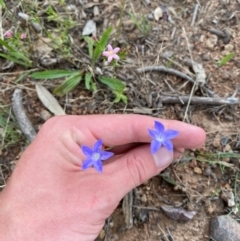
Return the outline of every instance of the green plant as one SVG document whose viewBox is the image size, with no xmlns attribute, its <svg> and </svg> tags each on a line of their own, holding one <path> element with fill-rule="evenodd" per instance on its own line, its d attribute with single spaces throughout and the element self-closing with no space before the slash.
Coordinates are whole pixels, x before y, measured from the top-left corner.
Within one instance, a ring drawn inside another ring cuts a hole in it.
<svg viewBox="0 0 240 241">
<path fill-rule="evenodd" d="M 71 91 L 79 84 L 82 79 L 82 72 L 78 71 L 68 70 L 48 70 L 46 71 L 36 72 L 32 74 L 31 73 L 31 77 L 38 80 L 41 79 L 56 79 L 66 77 L 62 84 L 61 84 L 57 87 L 54 90 L 54 94 L 61 96 Z"/>
<path fill-rule="evenodd" d="M 143 15 L 142 14 L 141 19 L 138 19 L 135 14 L 131 13 L 129 13 L 130 16 L 132 20 L 139 30 L 144 36 L 148 35 L 148 33 L 149 33 L 151 29 L 151 25 L 149 24 L 148 23 L 145 16 Z"/>
<path fill-rule="evenodd" d="M 223 173 L 225 168 L 233 168 L 234 166 L 234 164 L 226 162 L 220 159 L 227 158 L 240 158 L 240 154 L 234 153 L 221 152 L 217 153 L 202 153 L 196 152 L 196 159 L 197 161 L 206 162 L 212 164 L 217 164 L 219 165 L 222 172 Z"/>
<path fill-rule="evenodd" d="M 29 57 L 28 57 L 26 52 L 25 52 L 20 44 L 20 40 L 18 39 L 11 38 L 7 40 L 9 40 L 9 43 L 6 43 L 8 42 L 1 39 L 0 40 L 0 45 L 4 46 L 7 50 L 7 52 L 6 54 L 0 53 L 0 57 L 4 58 L 8 60 L 26 67 L 30 67 L 32 66 L 32 62 Z"/>
<path fill-rule="evenodd" d="M 6 7 L 5 6 L 4 0 L 0 0 L 0 4 L 2 7 Z"/>
<path fill-rule="evenodd" d="M 83 70 L 51 70 L 36 72 L 30 75 L 33 78 L 38 80 L 43 79 L 47 79 L 51 80 L 61 78 L 65 78 L 65 80 L 58 86 L 54 89 L 54 94 L 61 96 L 71 91 L 84 79 L 86 89 L 92 91 L 96 91 L 97 87 L 96 80 L 98 80 L 102 83 L 108 86 L 112 91 L 115 96 L 114 102 L 122 101 L 127 104 L 127 97 L 124 93 L 125 88 L 125 84 L 120 80 L 114 77 L 99 76 L 95 76 L 93 69 L 95 65 L 99 59 L 102 53 L 106 48 L 106 46 L 109 40 L 112 29 L 110 26 L 103 34 L 99 41 L 89 37 L 84 37 L 84 41 L 87 43 L 88 49 L 88 54 L 92 61 L 92 66 L 85 67 Z"/>
<path fill-rule="evenodd" d="M 109 87 L 112 91 L 115 96 L 115 98 L 114 102 L 117 103 L 122 100 L 125 103 L 127 103 L 127 97 L 124 93 L 125 85 L 122 81 L 114 77 L 110 77 L 100 76 L 99 78 L 100 82 L 101 82 Z"/>
<path fill-rule="evenodd" d="M 235 55 L 235 53 L 229 53 L 229 54 L 225 56 L 217 62 L 218 66 L 221 67 L 223 66 L 232 59 Z"/>
<path fill-rule="evenodd" d="M 1 139 L 0 145 L 0 149 L 2 149 L 6 148 L 11 145 L 18 143 L 22 138 L 22 136 L 20 132 L 16 121 L 10 110 L 6 108 L 1 108 L 0 113 L 0 141 Z"/>
</svg>

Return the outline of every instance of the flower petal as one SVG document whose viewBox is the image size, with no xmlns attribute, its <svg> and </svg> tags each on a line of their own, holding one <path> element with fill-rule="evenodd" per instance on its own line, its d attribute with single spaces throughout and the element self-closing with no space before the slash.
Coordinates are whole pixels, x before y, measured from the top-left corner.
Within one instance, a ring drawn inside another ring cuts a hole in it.
<svg viewBox="0 0 240 241">
<path fill-rule="evenodd" d="M 164 132 L 165 138 L 168 139 L 172 139 L 179 135 L 179 132 L 174 130 L 168 130 Z"/>
<path fill-rule="evenodd" d="M 115 53 L 112 57 L 117 60 L 119 60 L 121 58 L 116 54 Z"/>
<path fill-rule="evenodd" d="M 110 158 L 110 157 L 114 155 L 114 153 L 106 151 L 102 151 L 101 154 L 101 160 L 106 160 Z"/>
<path fill-rule="evenodd" d="M 160 148 L 162 145 L 163 144 L 155 140 L 154 139 L 151 143 L 151 148 L 150 146 L 151 152 L 152 154 L 156 153 Z"/>
<path fill-rule="evenodd" d="M 102 162 L 100 160 L 96 162 L 94 162 L 94 166 L 97 171 L 101 173 L 102 173 L 102 168 L 103 170 L 102 166 Z"/>
<path fill-rule="evenodd" d="M 118 47 L 117 47 L 113 49 L 113 53 L 116 54 L 118 51 L 119 53 L 120 48 Z"/>
<path fill-rule="evenodd" d="M 173 145 L 171 141 L 167 139 L 166 140 L 165 139 L 163 143 L 162 143 L 164 147 L 170 151 L 171 153 L 173 150 Z"/>
<path fill-rule="evenodd" d="M 108 63 L 110 63 L 112 61 L 113 57 L 114 56 L 110 55 L 108 57 Z"/>
<path fill-rule="evenodd" d="M 94 152 L 100 152 L 101 150 L 101 149 L 103 142 L 100 138 L 94 145 L 94 149 L 93 147 Z"/>
<path fill-rule="evenodd" d="M 155 125 L 153 126 L 155 126 L 155 130 L 160 133 L 163 133 L 165 129 L 163 124 L 161 122 L 155 121 Z"/>
<path fill-rule="evenodd" d="M 82 165 L 82 170 L 84 170 L 92 166 L 93 164 L 94 166 L 94 163 L 91 158 L 87 158 L 86 161 L 85 159 Z"/>
<path fill-rule="evenodd" d="M 109 44 L 108 43 L 107 48 L 109 52 L 113 50 L 112 46 Z"/>
<path fill-rule="evenodd" d="M 107 51 L 105 51 L 101 54 L 104 56 L 109 57 L 110 55 L 111 54 Z"/>
<path fill-rule="evenodd" d="M 158 134 L 159 133 L 154 130 L 148 129 L 149 134 L 153 139 L 157 139 Z"/>
<path fill-rule="evenodd" d="M 87 157 L 91 157 L 94 151 L 90 148 L 87 146 L 82 146 L 81 148 L 85 156 L 86 155 Z"/>
</svg>

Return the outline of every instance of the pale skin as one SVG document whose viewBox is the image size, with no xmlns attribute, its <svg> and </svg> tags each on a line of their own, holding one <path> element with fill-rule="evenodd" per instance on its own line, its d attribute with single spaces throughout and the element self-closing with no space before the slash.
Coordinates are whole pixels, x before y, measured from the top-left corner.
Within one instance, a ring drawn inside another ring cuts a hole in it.
<svg viewBox="0 0 240 241">
<path fill-rule="evenodd" d="M 43 125 L 36 138 L 23 153 L 6 187 L 0 195 L 0 233 L 1 241 L 33 241 L 93 241 L 97 237 L 105 222 L 106 218 L 110 216 L 121 200 L 129 191 L 157 174 L 171 164 L 172 159 L 178 157 L 185 148 L 198 148 L 205 142 L 205 132 L 201 128 L 177 121 L 156 119 L 152 117 L 136 115 L 94 115 L 92 116 L 65 116 L 52 118 Z M 103 167 L 103 173 L 99 173 L 93 168 L 82 171 L 80 166 L 85 158 L 79 146 L 84 145 L 92 146 L 100 137 L 106 147 L 113 146 L 120 146 L 113 149 L 116 154 L 110 161 L 106 161 Z M 162 147 L 153 158 L 149 145 L 151 139 L 147 130 L 149 128 L 153 129 L 155 119 L 164 123 L 166 129 L 174 129 L 181 133 L 173 140 L 174 148 L 174 155 Z M 141 143 L 141 145 L 131 145 L 131 143 Z"/>
</svg>

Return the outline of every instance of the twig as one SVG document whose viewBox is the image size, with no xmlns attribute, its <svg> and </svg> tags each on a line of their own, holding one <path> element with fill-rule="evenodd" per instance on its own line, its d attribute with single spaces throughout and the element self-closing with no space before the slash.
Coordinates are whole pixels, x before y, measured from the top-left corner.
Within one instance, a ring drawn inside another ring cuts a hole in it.
<svg viewBox="0 0 240 241">
<path fill-rule="evenodd" d="M 16 89 L 14 92 L 12 100 L 13 112 L 21 129 L 23 133 L 30 142 L 32 142 L 34 139 L 36 135 L 36 132 L 31 123 L 24 110 L 24 108 L 22 102 L 22 92 L 20 89 Z"/>
<path fill-rule="evenodd" d="M 163 72 L 168 74 L 175 75 L 190 82 L 194 84 L 195 80 L 194 79 L 179 71 L 171 68 L 169 68 L 162 66 L 146 66 L 148 67 L 138 68 L 137 71 L 139 73 L 144 73 L 148 72 L 155 71 Z"/>
<path fill-rule="evenodd" d="M 162 66 L 145 66 L 147 67 L 139 68 L 138 67 L 137 72 L 140 73 L 144 73 L 148 72 L 155 71 L 163 72 L 168 74 L 175 75 L 190 82 L 194 84 L 195 82 L 195 80 L 187 75 L 177 70 L 170 68 L 169 68 Z M 201 86 L 201 87 L 208 95 L 213 96 L 214 94 L 215 93 L 204 86 Z"/>
<path fill-rule="evenodd" d="M 192 20 L 191 25 L 193 27 L 195 23 L 198 11 L 199 5 L 200 4 L 196 4 L 195 7 Z"/>
<path fill-rule="evenodd" d="M 170 231 L 168 227 L 167 228 L 168 233 L 172 240 L 172 241 L 176 241 L 175 240 Z"/>
<path fill-rule="evenodd" d="M 125 222 L 127 229 L 131 229 L 133 225 L 133 216 L 132 212 L 133 198 L 133 192 L 132 190 L 124 197 L 122 205 L 122 209 L 125 217 Z"/>
<path fill-rule="evenodd" d="M 240 101 L 237 99 L 239 98 L 235 98 L 229 97 L 231 98 L 209 97 L 203 97 L 193 96 L 191 99 L 191 104 L 198 105 L 231 105 L 240 104 Z M 163 104 L 168 104 L 172 103 L 177 104 L 187 104 L 190 98 L 189 96 L 162 96 L 160 97 Z"/>
<path fill-rule="evenodd" d="M 133 205 L 133 208 L 142 209 L 153 211 L 161 211 L 161 209 L 155 207 L 151 207 L 139 206 Z"/>
</svg>

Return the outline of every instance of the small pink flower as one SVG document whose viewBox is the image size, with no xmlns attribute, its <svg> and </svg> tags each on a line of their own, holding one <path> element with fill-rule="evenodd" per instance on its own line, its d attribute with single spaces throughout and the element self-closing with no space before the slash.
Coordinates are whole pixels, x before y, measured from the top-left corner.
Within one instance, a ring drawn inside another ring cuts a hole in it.
<svg viewBox="0 0 240 241">
<path fill-rule="evenodd" d="M 12 37 L 12 32 L 10 31 L 6 31 L 5 36 L 5 37 L 10 38 Z"/>
<path fill-rule="evenodd" d="M 121 49 L 118 47 L 117 47 L 113 49 L 111 45 L 109 44 L 107 47 L 107 51 L 105 51 L 101 54 L 104 54 L 102 55 L 108 57 L 108 63 L 109 63 L 114 59 L 118 60 L 120 59 L 118 55 L 117 56 L 117 52 Z"/>
<path fill-rule="evenodd" d="M 20 37 L 21 40 L 26 39 L 27 35 L 26 33 L 22 33 Z"/>
</svg>

